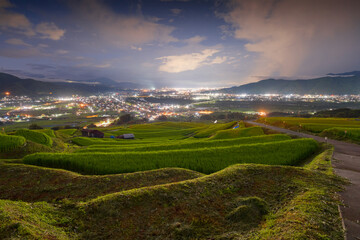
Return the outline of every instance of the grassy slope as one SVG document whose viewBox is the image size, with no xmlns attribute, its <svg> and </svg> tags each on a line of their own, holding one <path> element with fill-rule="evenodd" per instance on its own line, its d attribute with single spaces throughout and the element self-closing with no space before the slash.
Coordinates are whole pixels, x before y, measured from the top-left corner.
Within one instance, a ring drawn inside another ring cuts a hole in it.
<svg viewBox="0 0 360 240">
<path fill-rule="evenodd" d="M 343 239 L 343 233 L 337 209 L 336 191 L 340 189 L 342 182 L 330 172 L 325 173 L 315 165 L 321 164 L 328 168 L 325 157 L 318 157 L 316 161 L 305 168 L 258 165 L 235 165 L 213 174 L 190 180 L 117 192 L 106 178 L 117 178 L 125 175 L 94 177 L 87 177 L 68 172 L 18 164 L 1 164 L 0 171 L 7 173 L 1 181 L 12 188 L 18 188 L 19 183 L 25 192 L 18 190 L 18 194 L 13 198 L 33 201 L 44 200 L 51 202 L 56 199 L 57 195 L 76 194 L 75 190 L 82 189 L 78 196 L 73 196 L 74 203 L 59 202 L 55 205 L 43 203 L 39 205 L 17 202 L 5 201 L 9 205 L 17 211 L 3 209 L 4 200 L 0 204 L 0 213 L 13 220 L 2 221 L 1 229 L 3 236 L 17 236 L 22 239 L 30 233 L 21 230 L 22 226 L 35 221 L 37 232 L 31 231 L 31 239 L 44 239 L 51 233 L 51 239 L 64 239 L 73 237 L 74 230 L 78 234 L 75 238 L 86 239 L 333 239 Z M 249 211 L 235 218 L 228 218 L 229 214 L 245 208 L 240 203 L 244 197 L 255 197 L 262 198 L 268 207 L 269 213 L 260 216 L 257 207 L 251 206 Z M 81 203 L 75 201 L 93 198 L 104 193 L 101 188 L 109 186 L 113 193 Z M 50 188 L 51 194 L 47 195 L 49 187 L 58 186 L 56 190 Z M 136 180 L 129 178 L 129 183 L 136 184 Z M 71 185 L 63 181 L 70 178 Z M 9 198 L 8 194 L 0 197 Z M 32 176 L 38 176 L 32 181 Z"/>
<path fill-rule="evenodd" d="M 250 137 L 255 136 L 264 135 L 264 133 L 261 127 L 249 127 L 251 128 L 246 128 L 230 129 L 217 131 L 216 134 L 210 139 L 226 139 L 246 137 Z"/>
<path fill-rule="evenodd" d="M 28 201 L 46 201 L 68 199 L 76 201 L 94 198 L 101 195 L 137 188 L 167 183 L 181 181 L 198 177 L 204 175 L 190 170 L 175 168 L 125 174 L 98 176 L 86 176 L 63 170 L 57 170 L 33 166 L 18 164 L 0 164 L 0 199 L 6 199 Z"/>
<path fill-rule="evenodd" d="M 196 179 L 177 183 L 138 189 L 113 194 L 98 198 L 85 203 L 80 207 L 85 210 L 84 220 L 86 224 L 82 237 L 87 238 L 100 237 L 114 239 L 120 236 L 125 239 L 231 239 L 236 236 L 243 239 L 321 239 L 343 239 L 341 224 L 337 210 L 335 191 L 339 189 L 338 181 L 329 175 L 299 168 L 289 167 L 251 165 L 235 165 L 216 173 Z M 239 198 L 255 196 L 264 200 L 269 207 L 270 213 L 262 218 L 261 222 L 254 221 L 252 217 L 245 214 L 237 220 L 228 220 L 226 216 L 238 207 L 237 202 Z M 141 215 L 141 220 L 137 217 Z"/>
</svg>

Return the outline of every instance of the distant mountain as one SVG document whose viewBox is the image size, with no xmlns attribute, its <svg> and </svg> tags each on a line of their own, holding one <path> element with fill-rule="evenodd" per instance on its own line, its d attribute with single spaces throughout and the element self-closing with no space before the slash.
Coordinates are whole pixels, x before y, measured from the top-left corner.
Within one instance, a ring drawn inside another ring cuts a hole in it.
<svg viewBox="0 0 360 240">
<path fill-rule="evenodd" d="M 80 80 L 74 81 L 72 82 L 89 83 L 99 84 L 111 87 L 114 87 L 122 89 L 138 89 L 144 87 L 141 85 L 136 83 L 128 82 L 118 82 L 108 78 L 102 77 L 103 78 L 99 78 L 84 80 Z"/>
<path fill-rule="evenodd" d="M 332 94 L 337 95 L 356 94 L 360 94 L 360 72 L 350 72 L 348 73 L 334 74 L 330 74 L 326 77 L 317 78 L 304 80 L 294 80 L 272 79 L 268 79 L 257 82 L 234 87 L 221 89 L 219 92 L 237 94 L 317 94 L 330 95 Z"/>
<path fill-rule="evenodd" d="M 65 82 L 45 82 L 32 79 L 22 79 L 12 75 L 4 73 L 0 73 L 0 95 L 4 95 L 4 92 L 9 91 L 13 95 L 39 96 L 40 95 L 49 95 L 51 91 L 53 96 L 69 96 L 77 94 L 86 96 L 87 95 L 96 94 L 102 92 L 107 92 L 114 91 L 114 89 L 110 87 L 98 84 L 67 83 Z"/>
</svg>

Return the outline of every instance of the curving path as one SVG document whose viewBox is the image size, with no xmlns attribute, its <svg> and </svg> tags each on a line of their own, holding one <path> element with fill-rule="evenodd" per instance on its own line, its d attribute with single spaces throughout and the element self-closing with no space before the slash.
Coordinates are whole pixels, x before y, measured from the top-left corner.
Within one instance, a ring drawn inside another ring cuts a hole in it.
<svg viewBox="0 0 360 240">
<path fill-rule="evenodd" d="M 335 173 L 340 176 L 346 178 L 351 182 L 340 195 L 344 205 L 340 207 L 340 209 L 346 231 L 345 240 L 360 240 L 360 145 L 329 139 L 326 141 L 334 146 L 334 151 L 332 163 Z M 320 142 L 325 142 L 325 139 L 321 137 L 294 131 L 250 121 L 245 121 L 251 124 L 256 125 L 291 135 L 307 138 L 312 138 Z"/>
</svg>

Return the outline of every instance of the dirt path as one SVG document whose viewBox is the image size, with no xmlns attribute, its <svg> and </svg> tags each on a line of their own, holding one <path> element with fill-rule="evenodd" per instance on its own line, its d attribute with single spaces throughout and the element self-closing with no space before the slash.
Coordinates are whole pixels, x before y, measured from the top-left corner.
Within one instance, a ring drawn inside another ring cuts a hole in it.
<svg viewBox="0 0 360 240">
<path fill-rule="evenodd" d="M 332 164 L 336 174 L 350 180 L 351 184 L 347 186 L 345 190 L 340 193 L 342 200 L 345 205 L 340 207 L 341 212 L 346 230 L 346 235 L 345 239 L 350 240 L 360 240 L 360 145 L 329 139 L 326 141 L 334 146 L 334 152 Z M 325 142 L 324 138 L 308 134 L 293 131 L 250 121 L 246 121 L 249 123 L 284 133 L 306 138 L 312 138 L 320 142 Z"/>
</svg>

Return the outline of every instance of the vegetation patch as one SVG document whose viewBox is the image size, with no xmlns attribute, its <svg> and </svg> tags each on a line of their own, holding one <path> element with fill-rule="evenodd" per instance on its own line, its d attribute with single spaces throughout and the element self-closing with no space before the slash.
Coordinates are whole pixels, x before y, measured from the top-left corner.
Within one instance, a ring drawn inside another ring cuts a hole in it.
<svg viewBox="0 0 360 240">
<path fill-rule="evenodd" d="M 0 200 L 0 239 L 71 239 L 75 239 L 75 233 L 69 234 L 65 228 L 72 220 L 69 216 L 65 215 L 59 208 L 54 207 L 54 206 L 44 202 L 33 203 L 29 203 L 18 201 Z"/>
<path fill-rule="evenodd" d="M 213 135 L 218 131 L 228 129 L 233 127 L 238 123 L 235 121 L 232 122 L 223 124 L 215 124 L 211 125 L 204 129 L 197 132 L 193 137 L 198 138 L 207 138 Z"/>
<path fill-rule="evenodd" d="M 15 131 L 15 135 L 22 136 L 26 138 L 28 140 L 51 147 L 53 143 L 52 139 L 48 135 L 44 133 L 31 130 L 22 129 Z"/>
<path fill-rule="evenodd" d="M 271 142 L 288 140 L 292 139 L 288 135 L 282 134 L 278 134 L 276 135 L 260 136 L 252 137 L 248 137 L 233 139 L 218 140 L 208 141 L 195 141 L 181 142 L 177 141 L 173 143 L 161 144 L 152 144 L 137 146 L 121 146 L 103 147 L 96 145 L 94 145 L 85 149 L 80 149 L 75 152 L 134 152 L 132 151 L 141 152 L 150 151 L 169 150 L 192 149 L 204 148 L 219 147 L 247 144 Z"/>
<path fill-rule="evenodd" d="M 335 127 L 337 128 L 332 128 L 324 130 L 320 135 L 325 137 L 326 136 L 331 138 L 340 139 L 349 139 L 358 142 L 360 142 L 360 128 L 343 128 Z"/>
<path fill-rule="evenodd" d="M 98 176 L 90 176 L 82 175 L 67 171 L 20 164 L 0 164 L 0 199 L 20 200 L 29 202 L 40 201 L 46 201 L 50 202 L 63 200 L 67 199 L 73 201 L 82 201 L 91 199 L 106 194 L 123 191 L 131 189 L 181 181 L 204 176 L 203 174 L 189 170 L 176 168 L 170 168 L 132 173 Z"/>
<path fill-rule="evenodd" d="M 20 136 L 16 136 L 10 135 L 0 134 L 0 151 L 1 153 L 14 151 L 15 150 L 25 145 L 26 141 L 26 140 L 24 137 Z"/>
<path fill-rule="evenodd" d="M 304 159 L 314 153 L 318 148 L 318 143 L 312 139 L 298 139 L 276 142 L 220 147 L 163 151 L 141 152 L 111 153 L 80 153 L 76 154 L 62 153 L 38 153 L 26 156 L 23 163 L 56 168 L 61 168 L 86 174 L 104 174 L 132 172 L 171 167 L 177 167 L 189 169 L 207 174 L 215 172 L 237 163 L 257 163 L 273 165 L 296 165 Z"/>
<path fill-rule="evenodd" d="M 250 137 L 255 136 L 264 135 L 264 132 L 261 127 L 251 127 L 247 128 L 241 128 L 235 129 L 221 130 L 216 132 L 216 134 L 210 139 L 226 139 L 233 138 Z"/>
</svg>

